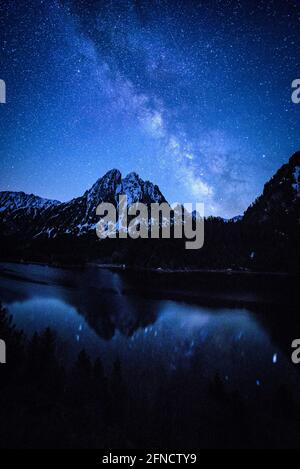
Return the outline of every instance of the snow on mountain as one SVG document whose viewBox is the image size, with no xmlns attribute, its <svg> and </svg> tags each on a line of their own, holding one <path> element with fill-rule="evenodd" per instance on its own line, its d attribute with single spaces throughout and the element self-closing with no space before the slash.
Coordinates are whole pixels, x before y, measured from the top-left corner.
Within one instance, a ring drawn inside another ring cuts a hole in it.
<svg viewBox="0 0 300 469">
<path fill-rule="evenodd" d="M 148 181 L 144 181 L 134 172 L 127 175 L 122 181 L 122 187 L 121 192 L 127 196 L 128 202 L 130 204 L 137 202 L 142 202 L 147 204 L 156 202 L 159 203 L 165 202 L 165 199 L 157 186 Z"/>
<path fill-rule="evenodd" d="M 20 233 L 28 238 L 47 237 L 54 237 L 65 234 L 79 236 L 94 231 L 99 218 L 96 214 L 96 208 L 102 202 L 109 202 L 118 207 L 118 198 L 120 194 L 126 194 L 129 205 L 136 202 L 142 202 L 146 204 L 167 202 L 157 186 L 148 181 L 142 180 L 137 173 L 132 172 L 123 178 L 119 170 L 112 169 L 96 181 L 94 185 L 81 196 L 64 203 L 43 199 L 32 194 L 28 195 L 23 192 L 0 192 L 0 233 L 6 235 Z M 239 216 L 228 220 L 232 222 L 255 223 L 260 223 L 272 220 L 281 220 L 280 225 L 284 225 L 287 216 L 294 220 L 300 220 L 300 198 L 299 194 L 300 180 L 300 151 L 292 156 L 287 164 L 283 165 L 265 186 L 263 193 L 246 211 L 243 217 Z"/>
<path fill-rule="evenodd" d="M 23 192 L 12 192 L 4 191 L 0 193 L 0 212 L 12 212 L 19 209 L 33 208 L 44 209 L 54 206 L 58 205 L 61 203 L 58 201 L 46 199 L 36 196 L 32 194 L 26 194 Z"/>
<path fill-rule="evenodd" d="M 46 199 L 30 194 L 26 194 L 23 192 L 9 192 L 0 192 L 0 234 L 7 236 L 18 234 L 24 236 L 33 235 L 35 232 L 35 228 L 38 224 L 43 214 L 46 214 L 56 207 L 60 205 L 60 201 Z"/>
<path fill-rule="evenodd" d="M 7 233 L 7 228 L 9 224 L 9 234 L 22 230 L 26 230 L 26 225 L 31 226 L 30 234 L 36 238 L 41 236 L 54 237 L 63 234 L 81 235 L 95 229 L 99 218 L 96 214 L 96 208 L 102 202 L 111 202 L 117 207 L 119 194 L 125 194 L 129 204 L 140 202 L 148 204 L 152 202 L 165 202 L 164 197 L 157 186 L 148 181 L 143 181 L 136 173 L 132 172 L 122 179 L 120 171 L 116 169 L 112 169 L 99 179 L 95 183 L 83 196 L 75 198 L 68 202 L 62 203 L 55 201 L 51 201 L 35 196 L 22 193 L 0 193 L 0 227 L 2 232 Z M 17 209 L 22 212 L 22 221 L 14 215 Z M 27 215 L 24 220 L 24 213 L 27 209 Z"/>
</svg>

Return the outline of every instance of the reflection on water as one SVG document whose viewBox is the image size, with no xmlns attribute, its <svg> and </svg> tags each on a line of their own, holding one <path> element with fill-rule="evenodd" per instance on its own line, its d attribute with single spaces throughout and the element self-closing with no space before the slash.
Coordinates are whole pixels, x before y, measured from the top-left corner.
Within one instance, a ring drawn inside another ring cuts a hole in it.
<svg viewBox="0 0 300 469">
<path fill-rule="evenodd" d="M 297 332 L 278 325 L 278 311 L 272 321 L 263 311 L 251 312 L 244 308 L 216 308 L 168 299 L 140 295 L 131 283 L 129 295 L 129 282 L 117 273 L 90 267 L 83 270 L 64 270 L 44 266 L 0 264 L 0 298 L 13 316 L 15 323 L 30 335 L 49 326 L 58 332 L 60 355 L 66 360 L 72 360 L 83 347 L 93 357 L 100 356 L 108 368 L 117 357 L 121 359 L 129 381 L 137 380 L 148 370 L 154 370 L 153 379 L 157 378 L 158 368 L 164 373 L 173 373 L 181 369 L 192 369 L 197 362 L 197 368 L 203 379 L 210 379 L 218 372 L 230 386 L 237 387 L 245 395 L 258 388 L 271 389 L 274 384 L 287 383 L 294 389 L 298 389 L 299 382 L 296 367 L 291 364 L 288 348 L 283 345 L 291 342 Z"/>
</svg>

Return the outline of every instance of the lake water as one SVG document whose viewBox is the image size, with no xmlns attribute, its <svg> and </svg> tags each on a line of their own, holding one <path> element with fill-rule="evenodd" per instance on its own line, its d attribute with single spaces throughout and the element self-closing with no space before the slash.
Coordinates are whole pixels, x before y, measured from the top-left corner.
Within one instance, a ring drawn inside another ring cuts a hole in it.
<svg viewBox="0 0 300 469">
<path fill-rule="evenodd" d="M 149 447 L 149 440 L 154 447 L 221 447 L 293 447 L 299 445 L 300 396 L 300 368 L 291 362 L 291 342 L 300 336 L 298 280 L 284 276 L 221 273 L 176 273 L 132 271 L 113 271 L 90 265 L 82 269 L 62 269 L 39 265 L 0 263 L 0 300 L 12 315 L 16 325 L 24 330 L 28 337 L 49 327 L 56 332 L 58 356 L 66 367 L 72 366 L 81 350 L 85 349 L 92 359 L 101 358 L 107 377 L 112 376 L 113 365 L 117 359 L 120 363 L 128 400 L 123 402 L 134 403 L 134 417 L 130 411 L 125 424 L 131 428 L 131 437 L 139 447 Z"/>
<path fill-rule="evenodd" d="M 62 269 L 45 266 L 2 263 L 0 267 L 0 300 L 13 316 L 14 322 L 30 336 L 36 331 L 41 331 L 49 326 L 57 332 L 59 352 L 64 361 L 72 362 L 83 347 L 94 358 L 100 356 L 105 366 L 110 368 L 115 359 L 119 358 L 131 380 L 146 375 L 149 380 L 156 381 L 158 372 L 171 373 L 179 369 L 189 370 L 197 360 L 201 365 L 202 379 L 211 379 L 217 372 L 229 387 L 236 388 L 246 396 L 260 387 L 267 391 L 282 383 L 298 392 L 300 383 L 298 369 L 291 361 L 291 342 L 299 333 L 294 324 L 295 311 L 279 311 L 273 306 L 268 309 L 256 307 L 254 312 L 244 307 L 203 306 L 194 300 L 187 302 L 172 300 L 170 293 L 167 298 L 151 294 L 151 288 L 145 296 L 124 274 L 91 266 L 81 269 Z"/>
</svg>

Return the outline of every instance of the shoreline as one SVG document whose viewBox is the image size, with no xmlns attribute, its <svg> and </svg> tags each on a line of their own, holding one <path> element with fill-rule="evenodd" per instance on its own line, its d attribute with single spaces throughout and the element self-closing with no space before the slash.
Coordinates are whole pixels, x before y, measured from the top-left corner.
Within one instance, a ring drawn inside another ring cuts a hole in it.
<svg viewBox="0 0 300 469">
<path fill-rule="evenodd" d="M 115 264 L 100 264 L 92 262 L 86 264 L 86 266 L 90 266 L 97 267 L 100 269 L 106 269 L 114 271 L 126 272 L 138 272 L 162 274 L 209 274 L 234 275 L 257 276 L 291 277 L 300 277 L 300 273 L 294 272 L 283 272 L 261 271 L 254 271 L 247 269 L 235 270 L 230 268 L 226 269 L 191 269 L 187 268 L 183 269 L 153 268 L 142 267 L 136 266 L 127 266 Z"/>
<path fill-rule="evenodd" d="M 122 272 L 138 272 L 160 274 L 182 274 L 186 275 L 193 274 L 198 274 L 236 276 L 252 276 L 259 277 L 259 276 L 291 278 L 300 278 L 300 272 L 260 271 L 250 270 L 246 268 L 236 269 L 227 268 L 219 269 L 200 268 L 196 269 L 185 268 L 173 269 L 169 268 L 153 267 L 130 266 L 122 264 L 101 263 L 95 262 L 88 262 L 80 264 L 64 264 L 57 262 L 50 263 L 38 261 L 26 261 L 2 259 L 0 257 L 0 264 L 8 263 L 8 264 L 45 266 L 54 268 L 67 269 L 83 269 L 87 267 L 96 267 L 100 269 Z"/>
<path fill-rule="evenodd" d="M 170 300 L 174 301 L 199 304 L 210 307 L 225 307 L 232 308 L 241 307 L 253 310 L 257 307 L 271 307 L 281 306 L 298 308 L 300 301 L 300 296 L 298 291 L 299 275 L 283 273 L 238 271 L 214 270 L 199 269 L 195 270 L 183 270 L 151 269 L 131 267 L 126 268 L 122 265 L 90 263 L 84 266 L 89 267 L 124 274 L 125 283 L 120 294 L 126 296 L 136 295 L 154 300 Z M 6 262 L 0 261 L 0 277 L 6 277 L 5 270 L 14 269 L 13 265 L 18 266 L 34 266 L 47 267 L 55 269 L 70 270 L 78 269 L 78 266 L 57 266 L 35 262 Z M 34 279 L 39 283 L 44 283 L 40 280 Z"/>
</svg>

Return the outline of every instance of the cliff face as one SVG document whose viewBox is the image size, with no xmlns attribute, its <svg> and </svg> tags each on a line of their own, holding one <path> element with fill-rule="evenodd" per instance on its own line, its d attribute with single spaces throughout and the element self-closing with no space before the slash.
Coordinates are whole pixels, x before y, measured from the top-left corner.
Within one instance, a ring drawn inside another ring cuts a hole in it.
<svg viewBox="0 0 300 469">
<path fill-rule="evenodd" d="M 65 203 L 43 199 L 36 196 L 13 192 L 0 192 L 0 225 L 1 233 L 5 235 L 21 234 L 25 236 L 37 237 L 44 236 L 51 238 L 65 234 L 79 236 L 94 230 L 98 219 L 96 215 L 96 207 L 102 202 L 109 202 L 117 205 L 119 194 L 126 194 L 129 203 L 140 202 L 148 204 L 156 202 L 160 203 L 166 200 L 157 186 L 148 181 L 144 181 L 135 173 L 130 173 L 123 180 L 120 171 L 113 169 L 97 180 L 95 184 L 81 196 Z"/>
<path fill-rule="evenodd" d="M 287 164 L 283 165 L 271 179 L 266 183 L 262 194 L 246 211 L 244 215 L 243 220 L 248 223 L 259 223 L 271 222 L 275 224 L 279 223 L 287 218 L 293 218 L 299 221 L 300 210 L 300 151 L 292 156 Z"/>
</svg>

